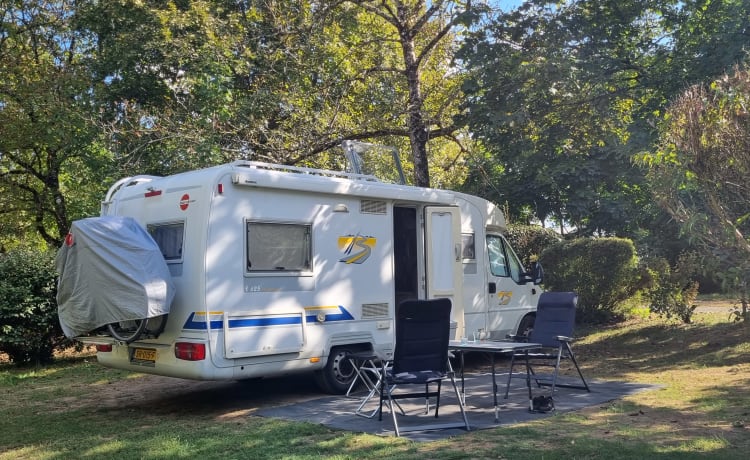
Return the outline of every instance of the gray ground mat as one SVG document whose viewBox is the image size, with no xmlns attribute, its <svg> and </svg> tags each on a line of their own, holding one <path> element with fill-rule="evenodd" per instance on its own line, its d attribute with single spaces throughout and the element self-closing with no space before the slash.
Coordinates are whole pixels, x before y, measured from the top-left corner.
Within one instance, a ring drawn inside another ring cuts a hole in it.
<svg viewBox="0 0 750 460">
<path fill-rule="evenodd" d="M 466 410 L 471 430 L 480 430 L 521 423 L 600 404 L 642 391 L 659 387 L 653 385 L 606 381 L 588 381 L 591 392 L 575 389 L 557 388 L 554 396 L 555 412 L 533 413 L 529 411 L 528 391 L 524 379 L 513 378 L 509 399 L 504 399 L 507 374 L 497 374 L 499 415 L 496 423 L 492 391 L 491 372 L 466 374 L 465 378 Z M 367 418 L 354 414 L 365 393 L 359 392 L 348 397 L 342 396 L 327 396 L 300 403 L 260 410 L 256 415 L 322 424 L 331 428 L 389 436 L 394 436 L 394 427 L 389 409 L 384 407 L 382 422 L 377 417 Z M 407 416 L 398 413 L 398 423 L 401 428 L 432 423 L 462 422 L 450 380 L 444 380 L 438 419 L 434 418 L 434 411 L 425 416 L 425 399 L 408 399 L 399 401 Z M 463 429 L 442 429 L 442 430 L 402 433 L 403 437 L 417 441 L 431 441 L 468 433 Z M 550 387 L 537 387 L 532 383 L 533 396 L 550 395 Z M 376 395 L 364 408 L 368 414 L 378 407 L 378 399 Z M 456 379 L 460 391 L 460 379 Z M 430 401 L 434 406 L 434 398 Z"/>
</svg>

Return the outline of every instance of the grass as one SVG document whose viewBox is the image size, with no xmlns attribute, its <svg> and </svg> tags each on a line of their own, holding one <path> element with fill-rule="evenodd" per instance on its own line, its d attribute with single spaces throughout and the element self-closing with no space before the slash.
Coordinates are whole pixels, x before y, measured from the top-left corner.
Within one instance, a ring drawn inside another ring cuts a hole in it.
<svg viewBox="0 0 750 460">
<path fill-rule="evenodd" d="M 144 381 L 144 376 L 100 367 L 89 355 L 37 369 L 18 369 L 0 365 L 0 460 L 21 458 L 30 459 L 173 459 L 188 458 L 215 459 L 248 458 L 299 459 L 327 458 L 338 459 L 402 458 L 419 459 L 629 459 L 633 458 L 680 459 L 746 459 L 750 450 L 750 326 L 728 321 L 726 313 L 700 313 L 690 326 L 648 317 L 611 327 L 578 331 L 581 337 L 574 347 L 588 378 L 619 380 L 662 385 L 660 390 L 648 391 L 577 412 L 557 415 L 527 424 L 481 431 L 429 443 L 340 431 L 308 423 L 297 423 L 253 416 L 252 409 L 240 410 L 230 401 L 223 401 L 222 408 L 177 409 L 167 404 L 154 407 L 129 399 L 121 404 L 95 405 L 97 395 L 116 393 L 114 389 Z"/>
</svg>

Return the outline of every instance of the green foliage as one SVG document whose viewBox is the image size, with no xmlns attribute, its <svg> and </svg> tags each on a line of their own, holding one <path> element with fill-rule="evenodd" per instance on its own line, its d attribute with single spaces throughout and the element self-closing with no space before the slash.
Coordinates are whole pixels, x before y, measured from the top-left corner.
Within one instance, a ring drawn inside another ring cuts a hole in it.
<svg viewBox="0 0 750 460">
<path fill-rule="evenodd" d="M 662 258 L 658 258 L 647 261 L 647 268 L 650 279 L 650 287 L 646 289 L 646 296 L 649 302 L 649 307 L 652 312 L 667 318 L 677 317 L 684 323 L 688 324 L 692 322 L 692 315 L 697 306 L 694 302 L 697 298 L 699 283 L 695 280 L 700 268 L 700 260 L 698 254 L 694 252 L 687 252 L 680 255 L 675 266 L 671 267 L 668 261 Z"/>
<path fill-rule="evenodd" d="M 465 119 L 474 135 L 491 154 L 477 161 L 477 172 L 471 178 L 488 198 L 509 200 L 515 214 L 525 207 L 533 210 L 539 220 L 573 223 L 579 235 L 614 235 L 640 239 L 644 230 L 659 235 L 652 223 L 661 219 L 660 210 L 650 195 L 650 184 L 630 159 L 637 153 L 650 150 L 658 138 L 658 126 L 667 102 L 683 90 L 686 82 L 695 83 L 716 75 L 745 58 L 750 39 L 747 30 L 747 2 L 743 0 L 710 1 L 654 0 L 574 0 L 565 2 L 529 0 L 510 12 L 505 11 L 469 35 L 458 56 L 471 72 L 462 86 L 467 95 Z M 668 245 L 675 241 L 665 234 L 658 243 Z"/>
<path fill-rule="evenodd" d="M 746 310 L 750 272 L 750 223 L 748 211 L 750 203 L 750 189 L 745 185 L 750 171 L 750 158 L 747 154 L 750 144 L 750 121 L 747 115 L 747 108 L 750 101 L 750 71 L 741 66 L 709 84 L 695 85 L 685 90 L 669 107 L 659 150 L 653 154 L 640 156 L 640 161 L 648 168 L 653 190 L 658 202 L 680 225 L 681 230 L 704 257 L 710 257 L 719 261 L 716 277 L 720 279 L 725 289 L 743 299 L 743 306 Z"/>
<path fill-rule="evenodd" d="M 14 364 L 40 363 L 51 361 L 55 349 L 63 344 L 64 340 L 57 316 L 56 291 L 56 276 L 53 253 L 19 248 L 0 255 L 0 351 L 7 353 Z"/>
<path fill-rule="evenodd" d="M 547 248 L 560 241 L 560 236 L 550 229 L 532 225 L 520 225 L 510 224 L 504 234 L 525 266 L 529 267 L 534 258 L 538 258 L 541 253 Z"/>
<path fill-rule="evenodd" d="M 541 254 L 540 261 L 545 269 L 545 289 L 555 291 L 575 291 L 579 294 L 578 319 L 587 322 L 608 321 L 619 317 L 618 308 L 621 303 L 635 294 L 640 288 L 642 281 L 638 271 L 635 247 L 631 240 L 619 238 L 579 238 L 574 240 L 560 242 L 548 248 Z"/>
<path fill-rule="evenodd" d="M 91 120 L 99 110 L 92 103 L 92 85 L 89 74 L 81 59 L 81 44 L 87 41 L 72 28 L 71 21 L 77 2 L 72 0 L 25 0 L 0 3 L 0 108 L 0 227 L 0 238 L 8 235 L 8 229 L 13 229 L 16 239 L 22 240 L 35 233 L 51 246 L 59 245 L 68 230 L 69 220 L 66 198 L 61 185 L 66 173 L 84 178 L 83 183 L 90 177 L 88 170 L 66 171 L 67 164 L 85 156 L 90 144 L 98 135 Z M 96 183 L 96 173 L 91 178 Z"/>
</svg>

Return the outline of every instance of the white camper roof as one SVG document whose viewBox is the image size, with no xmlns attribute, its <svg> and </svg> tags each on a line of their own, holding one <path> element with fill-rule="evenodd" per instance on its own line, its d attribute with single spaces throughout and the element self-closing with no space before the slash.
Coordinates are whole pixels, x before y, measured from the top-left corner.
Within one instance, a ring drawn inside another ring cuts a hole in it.
<svg viewBox="0 0 750 460">
<path fill-rule="evenodd" d="M 227 184 L 258 188 L 272 188 L 361 197 L 442 204 L 455 204 L 454 192 L 381 182 L 373 176 L 324 170 L 245 161 L 237 161 L 232 163 L 163 177 L 149 176 L 137 176 L 120 180 L 111 188 L 102 204 L 102 213 L 105 214 L 108 207 L 115 199 L 123 199 L 143 193 L 146 190 L 162 190 L 166 192 L 195 184 L 216 184 L 227 179 Z"/>
</svg>

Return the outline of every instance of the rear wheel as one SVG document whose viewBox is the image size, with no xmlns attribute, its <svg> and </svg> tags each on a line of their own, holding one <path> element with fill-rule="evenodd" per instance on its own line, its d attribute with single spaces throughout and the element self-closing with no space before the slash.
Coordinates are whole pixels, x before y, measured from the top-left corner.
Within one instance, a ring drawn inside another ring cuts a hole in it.
<svg viewBox="0 0 750 460">
<path fill-rule="evenodd" d="M 315 372 L 316 384 L 325 392 L 332 394 L 344 394 L 348 389 L 356 374 L 356 373 L 350 361 L 345 357 L 354 350 L 347 348 L 335 348 L 332 349 L 327 362 L 324 368 Z"/>
</svg>

